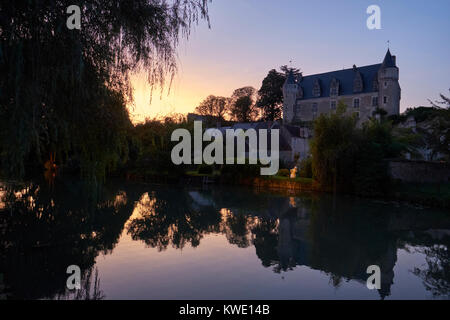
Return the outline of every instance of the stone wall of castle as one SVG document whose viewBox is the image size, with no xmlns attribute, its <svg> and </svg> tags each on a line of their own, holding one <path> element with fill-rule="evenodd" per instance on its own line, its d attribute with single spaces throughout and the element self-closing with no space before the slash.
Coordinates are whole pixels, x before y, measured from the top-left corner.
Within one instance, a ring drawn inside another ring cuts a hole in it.
<svg viewBox="0 0 450 320">
<path fill-rule="evenodd" d="M 372 114 L 376 110 L 377 106 L 373 106 L 372 100 L 375 96 L 379 98 L 377 93 L 365 93 L 363 94 L 358 94 L 346 96 L 340 96 L 333 98 L 328 97 L 305 100 L 299 100 L 296 106 L 292 107 L 292 111 L 286 114 L 285 120 L 290 123 L 294 123 L 298 121 L 312 121 L 317 118 L 321 114 L 328 114 L 336 111 L 336 109 L 340 101 L 347 105 L 346 114 L 349 115 L 356 113 L 361 122 L 368 119 Z M 359 107 L 354 107 L 354 99 L 359 99 Z M 317 111 L 314 111 L 314 105 L 317 104 Z"/>
</svg>

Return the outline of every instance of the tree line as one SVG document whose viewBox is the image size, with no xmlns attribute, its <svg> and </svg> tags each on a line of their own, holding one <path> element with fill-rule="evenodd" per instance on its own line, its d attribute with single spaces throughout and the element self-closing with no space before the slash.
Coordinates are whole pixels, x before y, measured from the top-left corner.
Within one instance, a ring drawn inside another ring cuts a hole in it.
<svg viewBox="0 0 450 320">
<path fill-rule="evenodd" d="M 202 115 L 215 117 L 221 120 L 229 120 L 241 122 L 248 122 L 260 120 L 267 121 L 272 121 L 280 119 L 282 115 L 283 97 L 283 93 L 282 88 L 288 73 L 292 72 L 297 75 L 300 71 L 285 65 L 280 67 L 280 72 L 275 69 L 270 70 L 262 82 L 261 88 L 257 90 L 249 85 L 235 90 L 230 97 L 210 95 L 203 100 L 196 108 L 195 113 Z"/>
<path fill-rule="evenodd" d="M 16 0 L 0 2 L 0 170 L 4 176 L 23 177 L 27 169 L 34 167 L 41 171 L 44 164 L 50 169 L 57 165 L 73 165 L 81 169 L 81 175 L 92 178 L 104 178 L 107 173 L 128 160 L 132 126 L 126 105 L 133 101 L 130 76 L 134 71 L 145 70 L 149 84 L 153 88 L 166 88 L 177 71 L 176 49 L 180 39 L 188 37 L 191 29 L 201 20 L 206 20 L 209 26 L 208 0 L 187 0 L 181 1 L 159 0 L 143 0 L 125 1 L 115 0 L 78 0 L 82 18 L 80 30 L 69 30 L 66 25 L 66 8 L 73 3 L 66 0 Z"/>
</svg>

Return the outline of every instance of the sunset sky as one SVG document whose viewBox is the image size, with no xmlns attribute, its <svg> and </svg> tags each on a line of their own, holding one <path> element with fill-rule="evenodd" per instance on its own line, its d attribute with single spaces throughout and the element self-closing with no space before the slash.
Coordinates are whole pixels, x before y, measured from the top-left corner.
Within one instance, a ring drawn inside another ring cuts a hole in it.
<svg viewBox="0 0 450 320">
<path fill-rule="evenodd" d="M 381 63 L 387 49 L 388 39 L 392 54 L 397 56 L 397 64 L 400 69 L 400 84 L 402 89 L 401 112 L 410 107 L 429 104 L 427 99 L 437 99 L 440 93 L 447 94 L 450 87 L 450 44 L 449 40 L 450 22 L 448 15 L 450 11 L 450 0 L 421 1 L 413 0 L 380 1 L 376 0 L 316 1 L 297 0 L 283 1 L 255 0 L 214 0 L 210 5 L 211 30 L 203 20 L 193 31 L 188 41 L 183 41 L 178 49 L 178 63 L 179 71 L 175 78 L 169 96 L 166 90 L 161 99 L 159 93 L 154 93 L 150 105 L 150 91 L 143 75 L 137 75 L 133 80 L 135 91 L 135 106 L 129 108 L 134 122 L 139 122 L 146 118 L 173 112 L 184 113 L 193 111 L 200 101 L 211 94 L 229 97 L 234 89 L 249 85 L 259 89 L 263 79 L 270 69 L 292 62 L 291 66 L 299 68 L 306 75 L 348 68 L 354 64 L 358 66 Z M 370 30 L 366 28 L 367 6 L 377 4 L 381 9 L 381 30 Z"/>
</svg>

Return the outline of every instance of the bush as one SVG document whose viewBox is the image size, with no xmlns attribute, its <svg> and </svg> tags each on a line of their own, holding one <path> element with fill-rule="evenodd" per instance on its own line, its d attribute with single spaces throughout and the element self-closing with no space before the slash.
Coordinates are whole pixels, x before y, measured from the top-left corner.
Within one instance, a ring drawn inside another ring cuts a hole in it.
<svg viewBox="0 0 450 320">
<path fill-rule="evenodd" d="M 312 161 L 311 157 L 310 157 L 303 159 L 300 163 L 299 173 L 299 177 L 308 178 L 312 178 Z"/>
<path fill-rule="evenodd" d="M 213 167 L 211 165 L 203 164 L 199 166 L 197 172 L 200 174 L 212 174 L 213 172 Z"/>
<path fill-rule="evenodd" d="M 277 174 L 279 176 L 285 177 L 289 177 L 290 175 L 290 170 L 288 169 L 280 169 Z"/>
<path fill-rule="evenodd" d="M 222 166 L 221 175 L 225 180 L 236 181 L 242 178 L 255 177 L 260 176 L 260 165 L 258 164 L 254 165 L 250 164 L 226 164 Z"/>
</svg>

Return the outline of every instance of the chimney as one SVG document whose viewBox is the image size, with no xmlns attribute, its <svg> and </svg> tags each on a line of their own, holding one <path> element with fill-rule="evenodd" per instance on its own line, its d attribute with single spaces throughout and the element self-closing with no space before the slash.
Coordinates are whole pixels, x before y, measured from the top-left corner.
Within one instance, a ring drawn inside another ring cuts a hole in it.
<svg viewBox="0 0 450 320">
<path fill-rule="evenodd" d="M 396 56 L 394 56 L 396 55 L 392 56 L 394 64 L 395 66 L 396 64 Z"/>
</svg>

